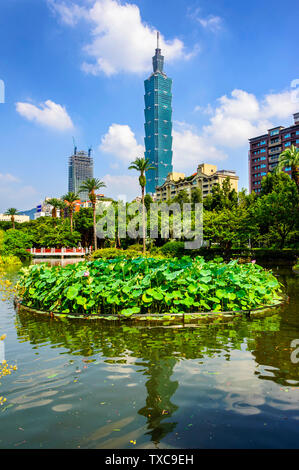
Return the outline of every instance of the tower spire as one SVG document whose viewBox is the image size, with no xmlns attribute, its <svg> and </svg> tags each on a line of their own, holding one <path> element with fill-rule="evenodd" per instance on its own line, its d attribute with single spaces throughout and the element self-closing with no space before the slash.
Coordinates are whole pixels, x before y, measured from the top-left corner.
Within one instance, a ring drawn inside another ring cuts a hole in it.
<svg viewBox="0 0 299 470">
<path fill-rule="evenodd" d="M 153 58 L 153 69 L 154 73 L 158 72 L 163 73 L 163 70 L 164 58 L 161 54 L 160 43 L 160 35 L 158 30 L 157 33 L 157 47 L 155 51 L 155 54 Z"/>
</svg>

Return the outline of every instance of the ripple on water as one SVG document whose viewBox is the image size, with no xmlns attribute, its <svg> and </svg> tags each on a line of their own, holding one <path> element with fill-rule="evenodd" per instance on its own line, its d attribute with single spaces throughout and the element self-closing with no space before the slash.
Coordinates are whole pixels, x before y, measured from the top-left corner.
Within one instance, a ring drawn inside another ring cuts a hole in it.
<svg viewBox="0 0 299 470">
<path fill-rule="evenodd" d="M 52 410 L 56 412 L 64 412 L 69 410 L 74 406 L 71 404 L 59 404 L 61 405 L 56 405 L 52 407 Z"/>
</svg>

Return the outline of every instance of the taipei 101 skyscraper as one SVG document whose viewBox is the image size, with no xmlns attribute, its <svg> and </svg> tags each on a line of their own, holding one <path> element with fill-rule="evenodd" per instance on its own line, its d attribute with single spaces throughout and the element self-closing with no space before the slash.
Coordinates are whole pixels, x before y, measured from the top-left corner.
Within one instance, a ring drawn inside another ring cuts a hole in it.
<svg viewBox="0 0 299 470">
<path fill-rule="evenodd" d="M 168 174 L 173 171 L 172 162 L 172 106 L 171 108 L 172 96 L 171 90 L 172 84 L 172 80 L 163 72 L 164 58 L 161 54 L 161 50 L 159 47 L 159 32 L 157 32 L 157 46 L 154 57 L 152 58 L 153 66 L 153 72 L 148 79 L 144 80 L 145 90 L 145 157 L 150 161 L 151 165 L 155 169 L 147 171 L 146 178 L 146 193 L 155 193 L 155 187 L 163 184 Z"/>
</svg>

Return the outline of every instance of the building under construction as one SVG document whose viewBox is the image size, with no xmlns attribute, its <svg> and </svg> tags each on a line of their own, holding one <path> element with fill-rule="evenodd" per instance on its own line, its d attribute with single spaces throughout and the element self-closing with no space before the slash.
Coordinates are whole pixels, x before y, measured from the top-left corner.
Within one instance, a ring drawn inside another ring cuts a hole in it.
<svg viewBox="0 0 299 470">
<path fill-rule="evenodd" d="M 86 179 L 93 178 L 93 159 L 91 156 L 91 149 L 89 149 L 87 153 L 83 151 L 77 151 L 77 147 L 74 147 L 74 153 L 69 159 L 69 169 L 68 188 L 69 192 L 73 192 L 79 195 L 82 202 L 88 200 L 88 192 L 80 192 L 79 189 L 82 184 Z"/>
</svg>

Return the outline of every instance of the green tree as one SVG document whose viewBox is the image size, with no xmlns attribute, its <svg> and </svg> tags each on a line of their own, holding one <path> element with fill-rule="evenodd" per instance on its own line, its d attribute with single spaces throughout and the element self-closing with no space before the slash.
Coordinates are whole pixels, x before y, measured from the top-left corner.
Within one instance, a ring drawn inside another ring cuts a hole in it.
<svg viewBox="0 0 299 470">
<path fill-rule="evenodd" d="M 203 222 L 204 238 L 212 243 L 218 243 L 224 250 L 226 256 L 228 254 L 234 244 L 244 245 L 247 244 L 249 239 L 257 233 L 257 228 L 246 209 L 242 207 L 233 207 L 232 209 L 224 208 L 221 212 L 215 211 L 204 211 L 204 220 Z"/>
<path fill-rule="evenodd" d="M 88 247 L 92 245 L 93 241 L 93 212 L 92 208 L 80 208 L 79 212 L 75 213 L 74 217 L 76 229 L 81 235 L 81 241 L 83 246 Z"/>
<path fill-rule="evenodd" d="M 30 256 L 26 250 L 32 246 L 32 236 L 24 231 L 20 230 L 10 229 L 5 232 L 4 241 L 4 253 L 17 256 L 22 259 L 26 259 Z"/>
<path fill-rule="evenodd" d="M 268 194 L 272 192 L 280 183 L 285 184 L 289 184 L 287 183 L 291 180 L 288 174 L 284 172 L 268 172 L 267 175 L 262 178 L 261 185 L 261 189 L 260 196 L 263 196 Z"/>
<path fill-rule="evenodd" d="M 50 227 L 49 229 L 43 236 L 40 240 L 42 246 L 51 248 L 54 247 L 58 248 L 67 247 L 76 247 L 81 238 L 80 233 L 74 230 L 70 231 L 68 226 L 65 226 L 65 224 L 60 224 L 56 227 Z"/>
<path fill-rule="evenodd" d="M 68 207 L 69 214 L 70 218 L 70 222 L 71 232 L 73 231 L 73 214 L 75 206 L 76 201 L 80 200 L 79 199 L 79 195 L 73 192 L 69 192 L 63 196 L 62 197 L 63 201 L 65 201 Z"/>
<path fill-rule="evenodd" d="M 181 209 L 183 208 L 183 204 L 186 203 L 190 203 L 190 198 L 188 193 L 186 190 L 182 190 L 178 192 L 178 193 L 173 199 L 169 201 L 169 204 L 176 203 L 177 203 L 180 205 Z"/>
<path fill-rule="evenodd" d="M 285 182 L 280 181 L 274 185 L 272 192 L 258 198 L 257 199 L 255 207 L 255 215 L 257 222 L 260 226 L 262 232 L 266 238 L 270 236 L 270 240 L 273 240 L 276 245 L 278 241 L 279 248 L 284 248 L 288 235 L 298 226 L 299 197 L 295 182 L 288 178 Z"/>
<path fill-rule="evenodd" d="M 62 200 L 58 199 L 58 207 L 60 211 L 60 218 L 63 219 L 64 219 L 64 211 L 67 206 L 65 202 Z"/>
<path fill-rule="evenodd" d="M 97 246 L 96 225 L 96 195 L 95 191 L 101 188 L 107 187 L 106 186 L 106 184 L 102 181 L 98 179 L 94 178 L 90 178 L 83 182 L 79 190 L 79 192 L 88 192 L 89 197 L 92 204 L 93 214 L 93 238 L 94 250 L 97 250 Z"/>
<path fill-rule="evenodd" d="M 198 203 L 202 203 L 202 192 L 200 188 L 194 188 L 191 192 L 191 203 L 194 204 Z"/>
<path fill-rule="evenodd" d="M 153 200 L 150 194 L 146 194 L 144 198 L 144 202 L 147 212 L 151 211 L 150 210 L 150 206 L 153 202 Z"/>
<path fill-rule="evenodd" d="M 278 170 L 279 172 L 283 171 L 283 169 L 287 167 L 291 167 L 291 170 L 292 178 L 295 182 L 297 187 L 297 191 L 299 192 L 299 149 L 292 145 L 291 147 L 286 149 L 280 154 L 278 166 Z"/>
<path fill-rule="evenodd" d="M 219 183 L 213 185 L 212 190 L 212 194 L 210 194 L 203 200 L 204 208 L 207 210 L 218 210 L 216 211 L 222 210 L 225 208 L 229 208 L 236 207 L 238 203 L 238 196 L 237 192 L 233 189 L 231 189 L 231 184 L 228 176 L 223 182 L 221 186 Z"/>
<path fill-rule="evenodd" d="M 4 250 L 4 246 L 5 234 L 4 230 L 1 230 L 0 228 L 0 255 L 3 254 Z"/>
<path fill-rule="evenodd" d="M 140 172 L 139 180 L 139 184 L 141 188 L 142 200 L 142 213 L 143 235 L 143 254 L 145 254 L 146 250 L 146 237 L 145 214 L 145 206 L 144 197 L 146 182 L 146 178 L 145 174 L 147 170 L 155 169 L 155 168 L 151 166 L 149 160 L 144 158 L 140 158 L 138 157 L 135 161 L 131 162 L 131 163 L 128 168 L 136 170 Z"/>
<path fill-rule="evenodd" d="M 18 212 L 16 208 L 9 208 L 5 213 L 6 215 L 10 215 L 11 216 L 12 228 L 15 229 L 15 216 L 17 213 Z"/>
<path fill-rule="evenodd" d="M 243 189 L 238 193 L 238 206 L 248 209 L 252 207 L 254 205 L 257 198 L 257 194 L 253 191 L 249 194 L 246 194 L 247 190 L 245 188 L 241 188 Z"/>
<path fill-rule="evenodd" d="M 52 198 L 47 200 L 47 203 L 52 206 L 52 218 L 56 219 L 57 217 L 57 208 L 58 210 L 60 206 L 60 202 L 59 199 L 55 198 Z"/>
</svg>

